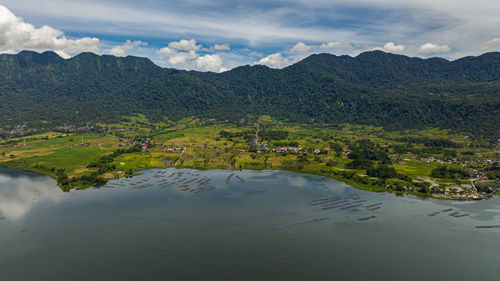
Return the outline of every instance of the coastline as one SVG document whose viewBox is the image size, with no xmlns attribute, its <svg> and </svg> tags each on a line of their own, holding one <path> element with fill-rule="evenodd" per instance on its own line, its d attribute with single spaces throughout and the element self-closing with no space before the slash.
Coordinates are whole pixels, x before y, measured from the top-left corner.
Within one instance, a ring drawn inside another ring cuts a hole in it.
<svg viewBox="0 0 500 281">
<path fill-rule="evenodd" d="M 421 193 L 413 191 L 398 191 L 370 185 L 364 184 L 335 175 L 323 170 L 309 170 L 285 168 L 255 168 L 233 169 L 229 169 L 226 167 L 199 167 L 182 166 L 178 167 L 166 167 L 162 168 L 154 167 L 142 167 L 133 171 L 133 175 L 117 177 L 119 178 L 130 177 L 140 175 L 140 171 L 159 169 L 176 169 L 180 170 L 184 169 L 201 170 L 199 171 L 210 170 L 241 171 L 243 170 L 262 171 L 270 170 L 275 171 L 286 171 L 301 174 L 322 176 L 333 179 L 346 184 L 353 188 L 366 191 L 378 193 L 392 193 L 398 195 L 412 195 L 424 199 L 431 198 L 439 200 L 452 201 L 475 201 L 488 199 L 496 195 L 500 195 L 500 191 L 498 191 L 494 194 L 488 197 L 474 200 L 470 199 L 444 198 L 433 195 L 435 194 L 425 193 Z M 0 164 L 0 167 L 5 167 L 9 169 L 19 169 L 51 177 L 55 180 L 57 185 L 62 191 L 67 192 L 73 189 L 79 190 L 83 190 L 94 187 L 95 185 L 78 186 L 78 187 L 67 189 L 60 185 L 55 174 L 44 171 L 31 167 L 25 167 L 18 165 L 7 165 L 12 163 L 7 163 Z M 104 185 L 111 179 L 106 179 Z"/>
<path fill-rule="evenodd" d="M 109 179 L 132 176 L 140 170 L 175 167 L 202 170 L 216 169 L 233 170 L 245 169 L 252 170 L 263 170 L 270 169 L 325 176 L 340 181 L 358 189 L 374 192 L 389 192 L 397 194 L 410 194 L 423 198 L 432 197 L 447 200 L 474 200 L 500 194 L 498 184 L 493 181 L 497 150 L 482 146 L 470 148 L 470 144 L 480 145 L 461 135 L 439 130 L 425 130 L 411 133 L 406 131 L 386 132 L 382 128 L 347 125 L 342 128 L 309 127 L 304 125 L 260 122 L 257 130 L 254 124 L 238 125 L 230 124 L 209 124 L 199 119 L 191 119 L 177 122 L 176 127 L 161 127 L 149 131 L 143 127 L 150 123 L 139 115 L 137 123 L 127 124 L 102 125 L 103 132 L 73 133 L 48 132 L 34 136 L 13 139 L 0 147 L 0 164 L 13 168 L 19 168 L 50 176 L 55 179 L 62 190 L 81 189 L 104 185 Z M 435 146 L 429 147 L 426 142 L 430 142 Z M 140 137 L 135 134 L 142 129 Z"/>
</svg>

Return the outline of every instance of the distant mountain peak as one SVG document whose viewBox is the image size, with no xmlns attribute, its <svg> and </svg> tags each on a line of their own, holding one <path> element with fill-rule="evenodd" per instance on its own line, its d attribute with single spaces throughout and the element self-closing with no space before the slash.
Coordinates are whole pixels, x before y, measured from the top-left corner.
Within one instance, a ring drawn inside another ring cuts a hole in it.
<svg viewBox="0 0 500 281">
<path fill-rule="evenodd" d="M 120 57 L 90 53 L 83 53 L 69 59 L 62 59 L 53 52 L 38 53 L 30 51 L 23 51 L 16 55 L 0 55 L 0 91 L 2 98 L 0 105 L 0 127 L 49 120 L 55 124 L 98 122 L 118 122 L 122 116 L 140 112 L 153 120 L 161 120 L 165 117 L 174 120 L 190 116 L 235 120 L 247 115 L 269 115 L 289 121 L 337 123 L 342 122 L 404 128 L 412 128 L 430 126 L 488 132 L 493 135 L 499 132 L 500 112 L 498 91 L 500 87 L 500 53 L 489 53 L 476 57 L 468 57 L 453 62 L 438 58 L 422 59 L 376 51 L 365 52 L 355 57 L 326 54 L 314 54 L 297 63 L 283 69 L 272 69 L 264 65 L 242 66 L 220 74 L 168 69 L 157 66 L 148 59 L 134 56 Z"/>
<path fill-rule="evenodd" d="M 92 52 L 83 52 L 73 57 L 74 58 L 94 58 L 99 57 L 101 56 Z"/>
</svg>

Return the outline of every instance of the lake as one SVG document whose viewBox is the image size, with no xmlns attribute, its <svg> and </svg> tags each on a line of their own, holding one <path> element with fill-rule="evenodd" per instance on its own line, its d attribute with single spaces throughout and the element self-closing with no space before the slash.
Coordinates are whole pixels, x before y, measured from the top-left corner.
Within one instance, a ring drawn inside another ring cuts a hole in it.
<svg viewBox="0 0 500 281">
<path fill-rule="evenodd" d="M 65 280 L 348 280 L 500 280 L 500 228 L 479 229 L 474 226 L 500 225 L 500 199 L 496 197 L 488 200 L 469 202 L 457 202 L 366 192 L 325 177 L 280 171 L 241 171 L 172 169 L 143 171 L 138 176 L 111 181 L 101 188 L 63 193 L 52 178 L 19 170 L 0 168 L 0 280 Z"/>
</svg>

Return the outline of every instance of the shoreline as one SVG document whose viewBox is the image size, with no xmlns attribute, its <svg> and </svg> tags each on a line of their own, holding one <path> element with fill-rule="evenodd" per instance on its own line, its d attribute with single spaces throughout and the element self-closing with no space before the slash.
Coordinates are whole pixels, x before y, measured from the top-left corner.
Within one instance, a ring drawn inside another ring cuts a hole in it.
<svg viewBox="0 0 500 281">
<path fill-rule="evenodd" d="M 196 167 L 183 166 L 179 167 L 168 167 L 160 168 L 156 167 L 148 168 L 135 169 L 132 176 L 121 176 L 117 178 L 110 179 L 106 179 L 106 183 L 113 179 L 128 178 L 140 175 L 140 171 L 144 171 L 158 169 L 164 170 L 167 169 L 179 169 L 177 170 L 187 169 L 203 171 L 211 170 L 238 171 L 246 170 L 251 171 L 282 171 L 300 174 L 321 176 L 336 180 L 345 184 L 353 188 L 370 192 L 381 193 L 391 193 L 397 195 L 411 195 L 422 199 L 426 199 L 430 198 L 438 200 L 449 201 L 479 201 L 491 198 L 496 195 L 499 195 L 500 190 L 488 197 L 477 199 L 447 198 L 443 198 L 436 196 L 432 196 L 435 194 L 422 193 L 411 191 L 397 191 L 379 187 L 375 187 L 367 185 L 327 173 L 327 171 L 320 170 L 320 171 L 283 168 L 254 168 L 234 169 L 230 169 L 222 167 Z M 5 167 L 8 169 L 19 169 L 24 171 L 33 172 L 42 175 L 48 176 L 52 178 L 56 181 L 56 185 L 64 192 L 68 192 L 71 190 L 84 190 L 89 188 L 96 187 L 96 185 L 82 186 L 66 189 L 61 186 L 57 180 L 55 174 L 46 173 L 46 172 L 32 168 L 15 165 L 6 165 L 9 163 L 2 163 L 1 167 Z"/>
</svg>

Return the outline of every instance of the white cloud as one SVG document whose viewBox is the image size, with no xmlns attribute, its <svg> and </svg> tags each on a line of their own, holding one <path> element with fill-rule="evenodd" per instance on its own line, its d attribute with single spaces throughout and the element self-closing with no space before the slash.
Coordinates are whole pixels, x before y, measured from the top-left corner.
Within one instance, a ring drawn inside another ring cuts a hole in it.
<svg viewBox="0 0 500 281">
<path fill-rule="evenodd" d="M 303 41 L 323 50 L 337 46 L 331 42 L 321 43 L 329 40 L 341 42 L 353 42 L 354 49 L 350 54 L 376 46 L 382 47 L 387 41 L 403 42 L 406 47 L 405 54 L 414 55 L 423 42 L 444 42 L 454 49 L 446 57 L 457 57 L 457 51 L 462 55 L 477 54 L 483 50 L 483 43 L 498 36 L 498 27 L 500 23 L 498 0 L 483 0 L 479 6 L 475 0 L 462 0 L 458 6 L 455 0 L 420 0 L 416 1 L 394 0 L 291 0 L 279 1 L 272 7 L 263 7 L 256 1 L 244 6 L 256 8 L 257 13 L 248 13 L 248 9 L 242 9 L 237 5 L 220 9 L 214 8 L 224 1 L 214 0 L 204 9 L 196 9 L 197 0 L 181 5 L 166 1 L 159 7 L 157 1 L 145 1 L 139 5 L 133 1 L 106 1 L 84 0 L 73 1 L 55 0 L 44 0 L 42 6 L 38 0 L 4 0 L 0 3 L 5 4 L 20 16 L 34 18 L 72 34 L 92 34 L 98 29 L 100 34 L 110 34 L 135 38 L 162 38 L 191 39 L 211 38 L 212 42 L 232 43 L 232 49 L 248 43 L 246 47 L 259 51 L 259 47 L 268 50 L 275 48 L 271 53 L 280 51 L 277 46 Z M 345 16 L 356 24 L 344 29 L 341 25 L 331 24 L 326 17 L 319 23 L 303 22 L 305 18 L 330 14 L 338 10 L 339 18 Z M 341 7 L 346 4 L 376 11 L 361 19 L 357 15 L 343 14 Z M 308 17 L 297 17 L 297 24 L 289 25 L 289 19 L 294 15 L 307 15 Z M 221 53 L 227 67 L 231 60 Z M 260 58 L 248 58 L 244 63 L 259 60 Z M 382 16 L 375 12 L 381 10 L 388 11 Z M 13 48 L 0 48 L 1 50 L 14 52 Z M 345 53 L 349 48 L 343 48 L 337 53 Z M 33 22 L 40 28 L 43 23 Z M 484 50 L 491 48 L 489 43 Z M 0 14 L 0 21 L 5 17 Z"/>
<path fill-rule="evenodd" d="M 157 56 L 161 59 L 167 59 L 168 65 L 175 67 L 179 66 L 182 67 L 188 67 L 188 64 L 191 65 L 193 60 L 201 57 L 196 53 L 201 49 L 202 45 L 197 45 L 197 41 L 193 39 L 189 40 L 183 39 L 179 41 L 173 41 L 169 43 L 167 47 L 162 48 L 156 52 Z"/>
<path fill-rule="evenodd" d="M 263 58 L 254 64 L 258 64 L 265 65 L 272 68 L 282 68 L 288 64 L 289 63 L 288 59 L 283 57 L 281 53 L 275 53 Z"/>
<path fill-rule="evenodd" d="M 203 48 L 200 50 L 206 52 L 223 51 L 227 51 L 231 49 L 229 44 L 215 44 L 215 45 L 209 48 Z"/>
<path fill-rule="evenodd" d="M 306 45 L 306 44 L 302 42 L 298 42 L 291 50 L 291 53 L 304 53 L 308 52 L 311 48 L 313 46 Z"/>
<path fill-rule="evenodd" d="M 165 48 L 162 48 L 156 52 L 157 56 L 161 59 L 163 59 L 174 55 L 177 54 L 177 51 L 168 47 L 163 47 Z"/>
<path fill-rule="evenodd" d="M 483 47 L 483 50 L 498 49 L 500 49 L 500 38 L 495 38 L 486 42 Z"/>
<path fill-rule="evenodd" d="M 324 43 L 320 45 L 320 48 L 323 49 L 351 49 L 353 48 L 349 43 L 345 42 L 327 42 L 329 43 Z"/>
<path fill-rule="evenodd" d="M 195 62 L 196 68 L 197 70 L 201 71 L 222 72 L 228 70 L 222 67 L 223 61 L 220 56 L 216 55 L 211 55 L 207 54 L 207 55 L 197 58 Z"/>
<path fill-rule="evenodd" d="M 16 16 L 4 6 L 0 4 L 0 53 L 11 53 L 20 50 L 31 50 L 40 52 L 50 50 L 54 51 L 65 58 L 69 57 L 68 53 L 77 53 L 86 51 L 95 52 L 99 51 L 100 42 L 99 39 L 86 37 L 74 40 L 66 38 L 63 32 L 46 25 L 40 28 L 37 28 L 31 24 L 25 23 L 23 19 Z"/>
<path fill-rule="evenodd" d="M 404 53 L 405 49 L 405 46 L 401 45 L 395 45 L 395 43 L 391 42 L 389 42 L 382 47 L 377 47 L 372 50 L 380 50 L 382 51 L 391 53 L 400 54 Z"/>
<path fill-rule="evenodd" d="M 123 44 L 118 46 L 114 46 L 113 48 L 108 51 L 108 53 L 115 56 L 122 57 L 124 56 L 131 50 L 141 46 L 146 46 L 149 44 L 148 43 L 140 41 L 132 41 L 128 40 Z"/>
<path fill-rule="evenodd" d="M 256 57 L 262 57 L 265 55 L 261 52 L 259 52 L 253 51 L 249 53 L 249 56 Z"/>
<path fill-rule="evenodd" d="M 117 35 L 157 37 L 161 34 L 170 37 L 176 37 L 183 34 L 190 34 L 213 38 L 237 39 L 246 40 L 252 44 L 294 40 L 320 41 L 324 38 L 342 38 L 356 36 L 355 32 L 330 28 L 318 28 L 291 26 L 282 21 L 284 15 L 275 16 L 278 11 L 271 9 L 257 13 L 249 13 L 246 9 L 243 15 L 238 8 L 234 13 L 228 13 L 226 9 L 214 10 L 207 12 L 198 11 L 194 13 L 183 5 L 179 5 L 174 2 L 163 2 L 161 9 L 150 3 L 158 1 L 145 1 L 140 5 L 131 1 L 120 2 L 110 1 L 81 0 L 77 1 L 51 0 L 44 0 L 44 5 L 40 5 L 38 0 L 6 0 L 1 2 L 8 1 L 10 6 L 26 14 L 34 14 L 33 7 L 37 5 L 36 14 L 39 18 L 44 17 L 58 22 L 68 30 L 75 32 L 93 32 L 98 29 L 103 33 Z"/>
<path fill-rule="evenodd" d="M 167 61 L 169 65 L 174 66 L 181 66 L 185 65 L 188 60 L 192 60 L 198 58 L 199 56 L 196 52 L 192 51 L 188 51 L 190 52 L 180 52 L 170 56 L 169 57 Z"/>
<path fill-rule="evenodd" d="M 189 40 L 181 39 L 183 40 L 181 40 L 177 42 L 170 42 L 168 45 L 168 47 L 172 48 L 172 49 L 188 51 L 198 51 L 200 50 L 202 46 L 197 44 L 196 40 L 193 39 Z"/>
<path fill-rule="evenodd" d="M 302 56 L 298 56 L 294 58 L 293 59 L 293 60 L 291 64 L 294 64 L 299 62 L 308 57 L 308 55 L 300 55 Z"/>
<path fill-rule="evenodd" d="M 157 5 L 160 1 L 145 1 L 138 3 L 131 1 L 106 1 L 84 0 L 73 1 L 55 0 L 44 0 L 41 6 L 39 0 L 2 0 L 10 7 L 26 16 L 31 15 L 57 22 L 58 26 L 68 31 L 82 33 L 99 31 L 103 33 L 136 36 L 156 37 L 160 36 L 174 38 L 185 35 L 209 37 L 218 40 L 222 38 L 241 41 L 246 39 L 253 48 L 259 44 L 280 44 L 305 40 L 309 42 L 320 42 L 328 38 L 348 42 L 356 42 L 356 47 L 365 48 L 377 42 L 387 42 L 393 40 L 407 44 L 408 48 L 416 51 L 421 42 L 437 42 L 444 39 L 455 50 L 461 50 L 465 53 L 472 54 L 481 50 L 484 41 L 498 36 L 500 7 L 497 0 L 481 0 L 481 5 L 477 5 L 478 0 L 461 0 L 459 5 L 456 0 L 420 0 L 416 1 L 398 0 L 292 0 L 276 1 L 274 7 L 262 6 L 260 1 L 249 2 L 244 5 L 224 5 L 224 9 L 215 9 L 228 1 L 214 0 L 208 4 L 200 0 L 188 1 L 181 6 L 172 1 L 163 1 L 161 6 Z M 348 28 L 327 21 L 323 24 L 309 24 L 302 19 L 323 14 L 334 14 L 353 22 L 354 27 Z M 354 15 L 349 8 L 347 14 L 342 12 L 344 5 L 375 11 L 364 16 Z M 298 24 L 290 26 L 290 17 L 296 17 Z M 201 2 L 203 9 L 198 9 Z M 385 11 L 382 15 L 377 11 Z M 296 15 L 308 15 L 303 17 Z"/>
<path fill-rule="evenodd" d="M 4 216 L 9 220 L 15 221 L 22 220 L 35 206 L 49 202 L 58 203 L 62 201 L 64 197 L 60 189 L 55 185 L 55 181 L 51 178 L 47 177 L 39 178 L 35 180 L 25 176 L 21 176 L 16 178 L 0 174 L 0 216 Z M 38 199 L 35 202 L 34 198 Z"/>
<path fill-rule="evenodd" d="M 441 46 L 431 43 L 427 43 L 420 46 L 420 47 L 417 52 L 417 53 L 421 54 L 440 53 L 445 53 L 451 51 L 451 48 L 446 45 L 441 45 Z"/>
<path fill-rule="evenodd" d="M 176 67 L 180 67 L 186 69 L 193 69 L 201 71 L 222 72 L 228 70 L 223 67 L 223 59 L 218 55 L 212 55 L 208 54 L 201 57 L 197 52 L 201 50 L 204 52 L 223 51 L 230 50 L 229 44 L 216 44 L 209 49 L 202 48 L 202 44 L 198 45 L 195 39 L 187 40 L 184 39 L 179 41 L 170 42 L 167 47 L 162 48 L 156 52 L 157 56 L 161 59 L 167 59 L 167 63 L 171 66 Z"/>
<path fill-rule="evenodd" d="M 213 47 L 214 50 L 222 51 L 226 51 L 230 50 L 230 48 L 229 44 L 215 44 Z"/>
</svg>

